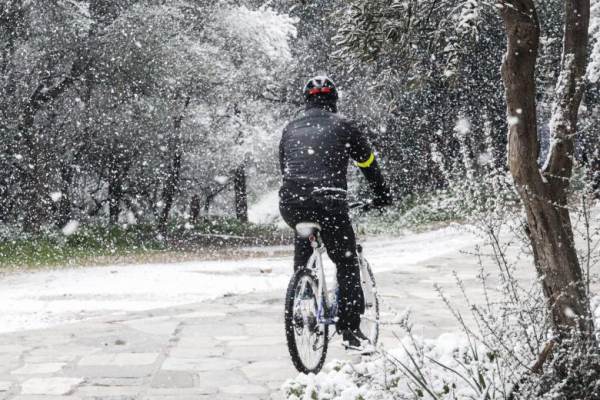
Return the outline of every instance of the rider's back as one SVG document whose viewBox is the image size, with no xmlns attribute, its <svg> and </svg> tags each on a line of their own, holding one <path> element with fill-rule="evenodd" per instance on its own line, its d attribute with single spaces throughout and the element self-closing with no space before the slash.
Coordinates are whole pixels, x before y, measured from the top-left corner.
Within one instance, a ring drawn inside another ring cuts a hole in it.
<svg viewBox="0 0 600 400">
<path fill-rule="evenodd" d="M 291 203 L 298 202 L 318 189 L 322 188 L 347 189 L 347 169 L 349 157 L 358 160 L 369 158 L 371 149 L 356 127 L 354 122 L 338 114 L 322 108 L 312 108 L 305 111 L 285 127 L 280 146 L 280 154 L 284 184 L 281 192 L 283 203 Z"/>
</svg>

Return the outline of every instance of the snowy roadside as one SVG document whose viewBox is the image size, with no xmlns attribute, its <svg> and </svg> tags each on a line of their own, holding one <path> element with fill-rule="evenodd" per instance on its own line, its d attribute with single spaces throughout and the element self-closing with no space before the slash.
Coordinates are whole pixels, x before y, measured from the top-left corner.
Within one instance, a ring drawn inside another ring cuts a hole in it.
<svg viewBox="0 0 600 400">
<path fill-rule="evenodd" d="M 213 299 L 226 295 L 256 292 L 283 291 L 291 274 L 291 261 L 289 257 L 267 257 L 238 260 L 216 261 L 198 261 L 68 269 L 64 269 L 0 276 L 0 332 L 6 332 L 45 327 L 97 317 L 135 311 L 168 307 Z M 431 279 L 432 271 L 409 267 L 429 259 L 470 246 L 480 239 L 463 228 L 449 227 L 444 229 L 392 238 L 382 238 L 368 239 L 364 244 L 367 257 L 374 267 L 376 273 L 395 270 L 400 270 L 422 275 L 422 279 Z"/>
</svg>

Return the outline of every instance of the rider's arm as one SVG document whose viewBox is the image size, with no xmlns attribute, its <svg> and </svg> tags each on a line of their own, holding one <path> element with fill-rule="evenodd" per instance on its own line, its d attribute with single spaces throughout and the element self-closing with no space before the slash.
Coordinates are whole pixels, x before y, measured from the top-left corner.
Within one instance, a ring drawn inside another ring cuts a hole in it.
<svg viewBox="0 0 600 400">
<path fill-rule="evenodd" d="M 283 138 L 282 138 L 279 145 L 279 156 L 280 168 L 282 175 L 284 175 L 286 166 L 285 157 L 285 153 L 284 149 Z"/>
<path fill-rule="evenodd" d="M 355 122 L 351 122 L 350 139 L 350 155 L 357 165 L 369 183 L 369 185 L 376 195 L 375 203 L 380 206 L 391 204 L 392 200 L 391 192 L 387 184 L 370 145 L 363 134 L 358 128 Z"/>
</svg>

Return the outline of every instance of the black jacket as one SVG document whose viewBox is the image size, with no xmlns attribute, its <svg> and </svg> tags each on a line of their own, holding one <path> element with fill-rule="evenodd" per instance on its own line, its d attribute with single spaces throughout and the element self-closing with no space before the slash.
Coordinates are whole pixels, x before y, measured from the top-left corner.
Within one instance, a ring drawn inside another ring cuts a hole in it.
<svg viewBox="0 0 600 400">
<path fill-rule="evenodd" d="M 355 122 L 336 113 L 325 104 L 311 104 L 309 108 L 284 128 L 279 150 L 281 170 L 283 175 L 283 183 L 280 193 L 281 204 L 296 204 L 311 203 L 316 193 L 328 192 L 337 193 L 345 200 L 345 191 L 347 187 L 347 172 L 348 162 L 351 157 L 360 168 L 379 199 L 385 203 L 391 201 L 391 196 L 369 144 Z"/>
</svg>

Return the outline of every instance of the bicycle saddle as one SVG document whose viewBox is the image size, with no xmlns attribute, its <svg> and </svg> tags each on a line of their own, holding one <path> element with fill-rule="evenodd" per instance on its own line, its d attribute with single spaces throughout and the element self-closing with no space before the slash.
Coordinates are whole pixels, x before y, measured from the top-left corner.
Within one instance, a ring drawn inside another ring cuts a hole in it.
<svg viewBox="0 0 600 400">
<path fill-rule="evenodd" d="M 295 228 L 299 235 L 302 237 L 316 236 L 317 233 L 321 230 L 321 226 L 317 223 L 313 222 L 301 222 L 297 224 Z"/>
</svg>

